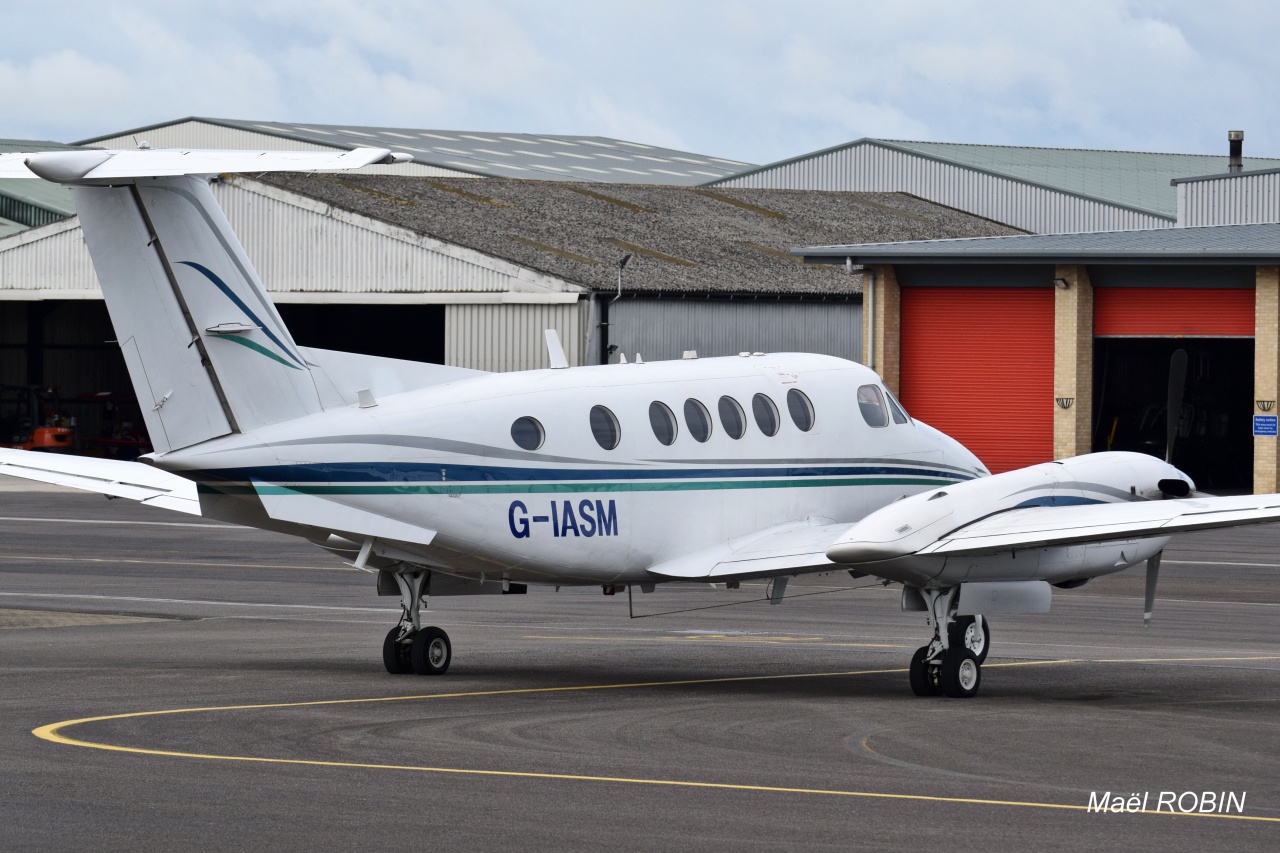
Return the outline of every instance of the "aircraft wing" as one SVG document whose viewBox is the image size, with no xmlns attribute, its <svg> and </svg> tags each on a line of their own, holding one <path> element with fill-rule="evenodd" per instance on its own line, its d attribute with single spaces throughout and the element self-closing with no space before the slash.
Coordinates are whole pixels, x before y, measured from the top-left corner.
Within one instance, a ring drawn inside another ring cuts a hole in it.
<svg viewBox="0 0 1280 853">
<path fill-rule="evenodd" d="M 723 545 L 685 555 L 650 567 L 647 572 L 665 579 L 721 581 L 781 574 L 839 569 L 843 567 L 831 561 L 826 555 L 827 547 L 851 526 L 848 522 L 819 525 L 802 522 L 771 528 L 733 540 Z"/>
<path fill-rule="evenodd" d="M 0 178 L 43 178 L 57 182 L 74 182 L 141 177 L 282 171 L 301 171 L 351 169 L 379 163 L 408 162 L 412 156 L 378 148 L 360 148 L 348 151 L 276 151 L 162 149 L 106 150 L 90 149 L 0 154 Z"/>
<path fill-rule="evenodd" d="M 69 487 L 139 501 L 144 504 L 194 515 L 202 515 L 195 483 L 142 463 L 0 448 L 0 474 Z"/>
<path fill-rule="evenodd" d="M 982 519 L 945 535 L 918 552 L 922 554 L 955 555 L 1167 535 L 1198 530 L 1280 521 L 1280 494 L 1255 496 L 1195 498 L 1127 503 L 1111 503 L 1064 507 L 1030 507 L 1011 510 Z"/>
<path fill-rule="evenodd" d="M 1280 521 L 1280 494 L 1254 496 L 1193 498 L 1055 507 L 1029 506 L 999 511 L 944 532 L 925 544 L 914 543 L 907 547 L 875 541 L 878 537 L 867 530 L 872 525 L 883 527 L 885 522 L 873 516 L 846 529 L 826 552 L 834 561 L 848 565 L 873 562 L 911 554 L 944 556 L 977 555 L 1032 548 L 1166 536 L 1189 531 Z M 879 512 L 898 512 L 888 523 L 910 525 L 914 520 L 908 510 L 898 511 L 895 504 Z"/>
</svg>

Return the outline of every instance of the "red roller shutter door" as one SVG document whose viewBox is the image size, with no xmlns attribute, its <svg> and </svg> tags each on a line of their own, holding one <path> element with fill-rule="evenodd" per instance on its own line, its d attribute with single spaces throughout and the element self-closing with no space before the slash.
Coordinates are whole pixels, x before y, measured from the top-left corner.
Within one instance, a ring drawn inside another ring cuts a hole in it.
<svg viewBox="0 0 1280 853">
<path fill-rule="evenodd" d="M 1130 288 L 1109 287 L 1096 289 L 1094 293 L 1094 331 L 1097 336 L 1167 337 L 1191 336 L 1212 337 L 1253 337 L 1255 328 L 1255 290 L 1239 288 Z"/>
<path fill-rule="evenodd" d="M 901 292 L 901 398 L 912 415 L 952 436 L 971 449 L 994 474 L 1053 459 L 1054 292 L 1052 288 L 956 288 L 904 287 Z"/>
</svg>

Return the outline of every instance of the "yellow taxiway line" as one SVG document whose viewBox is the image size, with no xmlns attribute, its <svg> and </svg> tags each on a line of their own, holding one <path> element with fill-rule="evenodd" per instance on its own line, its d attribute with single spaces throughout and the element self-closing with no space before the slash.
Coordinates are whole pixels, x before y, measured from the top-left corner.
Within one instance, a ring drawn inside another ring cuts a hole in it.
<svg viewBox="0 0 1280 853">
<path fill-rule="evenodd" d="M 132 747 L 73 738 L 62 733 L 65 729 L 97 722 L 173 715 L 486 697 L 770 681 L 792 679 L 842 677 L 906 672 L 900 668 L 833 672 L 802 673 L 571 686 L 510 689 L 384 697 L 202 707 L 133 712 L 55 722 L 32 730 L 34 736 L 53 743 L 114 752 L 177 758 L 230 762 L 410 772 L 458 775 L 619 784 L 732 791 L 993 806 L 1089 812 L 1087 805 L 831 789 L 561 773 L 297 759 L 177 751 Z M 1244 815 L 1144 810 L 1132 814 L 1213 818 L 1242 821 L 1280 823 L 1280 818 Z M 1280 656 L 1228 658 L 1186 658 L 1096 661 L 1111 663 L 1143 663 L 1239 660 L 1280 660 Z M 1082 659 L 1055 660 L 986 664 L 995 667 L 1074 664 L 1088 662 Z"/>
</svg>

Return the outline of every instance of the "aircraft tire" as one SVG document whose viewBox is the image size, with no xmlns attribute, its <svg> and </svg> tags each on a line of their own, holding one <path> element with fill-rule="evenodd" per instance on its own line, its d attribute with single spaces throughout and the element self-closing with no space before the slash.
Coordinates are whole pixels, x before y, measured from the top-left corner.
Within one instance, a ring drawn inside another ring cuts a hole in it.
<svg viewBox="0 0 1280 853">
<path fill-rule="evenodd" d="M 974 653 L 968 648 L 961 646 L 953 646 L 944 654 L 940 675 L 940 685 L 943 693 L 950 698 L 970 698 L 977 694 L 980 684 L 980 666 Z"/>
<path fill-rule="evenodd" d="M 909 672 L 910 685 L 914 694 L 918 696 L 936 696 L 941 694 L 941 690 L 933 684 L 929 676 L 926 658 L 930 646 L 923 646 L 915 652 L 911 660 Z"/>
<path fill-rule="evenodd" d="M 397 642 L 399 634 L 399 625 L 392 628 L 385 638 L 383 648 L 383 662 L 388 673 L 395 675 L 410 674 L 414 672 L 410 657 L 410 650 L 408 645 Z"/>
<path fill-rule="evenodd" d="M 414 634 L 410 650 L 410 657 L 413 671 L 420 675 L 443 675 L 448 669 L 451 659 L 451 644 L 447 634 L 440 627 L 426 627 Z"/>
<path fill-rule="evenodd" d="M 949 641 L 951 646 L 969 648 L 974 654 L 980 666 L 985 661 L 991 646 L 991 639 L 989 623 L 985 617 L 981 617 L 984 639 L 981 647 L 974 646 L 972 635 L 972 629 L 976 621 L 975 616 L 961 616 L 956 619 L 949 629 Z"/>
</svg>

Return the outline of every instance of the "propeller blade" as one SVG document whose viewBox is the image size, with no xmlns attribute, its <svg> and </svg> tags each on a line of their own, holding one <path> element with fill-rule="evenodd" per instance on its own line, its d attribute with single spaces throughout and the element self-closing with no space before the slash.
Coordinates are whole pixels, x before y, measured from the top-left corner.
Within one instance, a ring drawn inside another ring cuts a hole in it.
<svg viewBox="0 0 1280 853">
<path fill-rule="evenodd" d="M 1185 350 L 1179 348 L 1171 355 L 1166 413 L 1167 429 L 1165 462 L 1172 464 L 1174 445 L 1180 420 L 1186 381 L 1188 356 Z"/>
<path fill-rule="evenodd" d="M 1146 584 L 1144 604 L 1144 628 L 1149 628 L 1153 613 L 1154 603 L 1162 552 L 1158 552 L 1147 561 L 1146 572 Z"/>
</svg>

